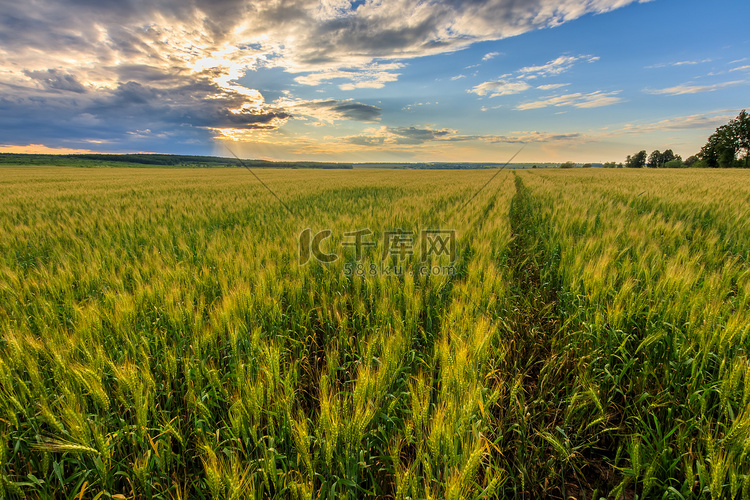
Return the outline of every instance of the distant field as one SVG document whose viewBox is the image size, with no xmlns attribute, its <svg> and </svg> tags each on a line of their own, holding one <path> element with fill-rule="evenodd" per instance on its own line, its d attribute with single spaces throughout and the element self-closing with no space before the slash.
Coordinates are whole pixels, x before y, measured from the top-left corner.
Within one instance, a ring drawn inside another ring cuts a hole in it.
<svg viewBox="0 0 750 500">
<path fill-rule="evenodd" d="M 0 497 L 59 498 L 597 498 L 750 498 L 750 170 L 503 170 L 477 195 L 495 170 L 452 171 L 263 169 L 256 172 L 284 206 L 245 169 L 3 168 L 0 182 Z"/>
</svg>

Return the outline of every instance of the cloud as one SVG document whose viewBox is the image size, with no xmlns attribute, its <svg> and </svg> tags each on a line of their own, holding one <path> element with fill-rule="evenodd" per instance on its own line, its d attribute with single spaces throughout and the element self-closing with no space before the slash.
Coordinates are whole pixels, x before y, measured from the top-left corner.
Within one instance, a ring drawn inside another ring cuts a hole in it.
<svg viewBox="0 0 750 500">
<path fill-rule="evenodd" d="M 106 65 L 139 64 L 163 69 L 167 66 L 194 68 L 202 61 L 216 61 L 223 71 L 253 68 L 264 65 L 278 66 L 295 73 L 318 73 L 349 69 L 349 77 L 359 71 L 367 71 L 374 61 L 389 62 L 459 50 L 479 41 L 496 40 L 568 22 L 586 14 L 608 12 L 637 0 L 588 0 L 561 3 L 555 0 L 531 0 L 521 3 L 512 0 L 440 1 L 381 0 L 354 4 L 345 1 L 283 0 L 272 2 L 246 2 L 242 0 L 224 0 L 220 2 L 205 0 L 149 2 L 145 0 L 91 2 L 75 0 L 40 0 L 32 4 L 16 3 L 5 8 L 0 34 L 1 45 L 7 48 L 7 55 L 15 65 L 31 59 L 33 65 L 42 64 L 39 50 L 63 55 L 59 60 L 80 62 L 78 69 L 104 76 Z M 490 51 L 484 60 L 496 54 Z"/>
<path fill-rule="evenodd" d="M 40 92 L 10 91 L 0 101 L 0 128 L 5 143 L 26 144 L 31 136 L 51 148 L 96 148 L 96 144 L 106 145 L 108 151 L 122 151 L 143 150 L 142 144 L 146 141 L 156 145 L 164 143 L 167 137 L 176 148 L 189 144 L 204 145 L 197 151 L 205 151 L 205 144 L 210 142 L 215 129 L 225 127 L 248 130 L 255 129 L 277 129 L 291 117 L 290 112 L 267 104 L 259 93 L 234 91 L 228 88 L 223 89 L 208 78 L 183 79 L 169 86 L 163 86 L 129 81 L 117 84 L 113 89 L 106 88 L 79 93 L 54 89 Z"/>
<path fill-rule="evenodd" d="M 277 128 L 290 116 L 288 112 L 268 106 L 261 95 L 256 92 L 243 93 L 221 88 L 209 81 L 196 81 L 169 88 L 162 88 L 130 81 L 121 84 L 113 91 L 95 98 L 90 105 L 84 107 L 85 112 L 94 116 L 112 116 L 119 112 L 121 117 L 128 117 L 144 120 L 151 114 L 156 114 L 157 118 L 150 117 L 150 121 L 158 121 L 175 124 L 188 123 L 195 127 L 213 128 L 226 126 L 236 128 Z"/>
<path fill-rule="evenodd" d="M 676 95 L 689 94 L 714 91 L 731 86 L 743 83 L 743 81 L 731 81 L 729 82 L 720 83 L 712 85 L 699 85 L 683 84 L 662 89 L 647 89 L 645 92 L 658 95 Z"/>
<path fill-rule="evenodd" d="M 676 67 L 690 65 L 696 65 L 711 62 L 713 59 L 707 58 L 708 59 L 696 60 L 687 60 L 669 63 L 659 63 L 652 65 L 646 67 L 646 69 L 651 69 L 667 67 Z"/>
<path fill-rule="evenodd" d="M 439 1 L 412 2 L 407 0 L 366 1 L 353 11 L 349 10 L 295 32 L 293 40 L 287 35 L 287 47 L 295 46 L 295 53 L 286 62 L 301 68 L 310 65 L 331 64 L 340 67 L 357 67 L 374 59 L 389 60 L 417 57 L 460 50 L 478 41 L 495 40 L 517 35 L 536 29 L 554 26 L 570 21 L 588 13 L 603 13 L 634 2 L 636 0 L 586 0 L 575 2 L 560 2 L 552 0 L 531 0 L 521 3 L 513 0 Z"/>
<path fill-rule="evenodd" d="M 712 60 L 710 59 L 703 59 L 705 60 L 697 61 L 692 60 L 682 61 L 676 62 L 672 64 L 673 66 L 692 65 L 709 62 Z"/>
<path fill-rule="evenodd" d="M 40 82 L 46 89 L 72 92 L 77 93 L 85 93 L 86 89 L 81 83 L 77 81 L 74 75 L 61 73 L 54 69 L 49 69 L 45 71 L 41 70 L 33 71 L 24 70 L 24 74 L 33 80 Z"/>
<path fill-rule="evenodd" d="M 588 94 L 578 93 L 574 93 L 557 96 L 535 101 L 520 104 L 514 109 L 523 110 L 538 109 L 553 106 L 559 107 L 562 106 L 571 106 L 579 108 L 591 108 L 611 105 L 623 101 L 618 95 L 620 91 L 605 92 L 597 91 Z"/>
<path fill-rule="evenodd" d="M 743 66 L 737 67 L 729 70 L 729 72 L 739 71 L 750 70 L 750 65 L 745 65 Z"/>
<path fill-rule="evenodd" d="M 467 140 L 467 137 L 457 135 L 457 131 L 452 129 L 442 128 L 444 129 L 419 128 L 412 126 L 410 127 L 388 127 L 388 132 L 397 137 L 397 143 L 406 144 L 418 144 L 430 141 L 460 141 Z"/>
<path fill-rule="evenodd" d="M 552 84 L 540 85 L 536 87 L 537 89 L 544 90 L 551 90 L 559 88 L 570 85 L 569 83 L 562 83 L 558 84 Z"/>
<path fill-rule="evenodd" d="M 571 141 L 580 141 L 585 139 L 584 135 L 580 133 L 552 133 L 535 131 L 515 132 L 514 135 L 493 135 L 483 136 L 479 139 L 483 141 L 493 143 L 507 143 L 511 144 L 524 143 L 522 144 L 533 143 L 566 142 Z"/>
<path fill-rule="evenodd" d="M 360 68 L 355 71 L 351 70 L 328 70 L 306 74 L 296 77 L 295 81 L 300 84 L 312 86 L 317 86 L 324 82 L 332 80 L 350 80 L 350 82 L 339 84 L 340 90 L 353 90 L 357 88 L 382 88 L 386 83 L 398 80 L 399 73 L 393 73 L 393 71 L 404 66 L 400 63 L 391 63 L 387 64 L 379 63 L 374 63 Z"/>
<path fill-rule="evenodd" d="M 517 81 L 500 80 L 496 81 L 484 82 L 472 88 L 468 92 L 483 96 L 489 94 L 489 97 L 493 97 L 516 94 L 524 91 L 532 87 L 527 82 L 523 81 Z"/>
<path fill-rule="evenodd" d="M 461 79 L 466 77 L 465 75 L 461 74 L 457 75 L 456 75 L 452 77 L 451 76 L 451 81 L 453 81 Z"/>
<path fill-rule="evenodd" d="M 418 107 L 425 106 L 438 105 L 439 103 L 438 101 L 430 102 L 432 101 L 429 101 L 425 102 L 415 102 L 407 105 L 402 108 L 402 111 L 412 111 L 416 108 Z"/>
<path fill-rule="evenodd" d="M 597 61 L 600 57 L 588 55 L 581 55 L 577 56 L 561 56 L 542 65 L 538 66 L 531 66 L 523 67 L 517 71 L 527 78 L 539 76 L 551 76 L 558 75 L 570 69 L 576 62 L 583 61 L 591 63 Z"/>
<path fill-rule="evenodd" d="M 456 130 L 444 128 L 440 129 L 434 129 L 430 127 L 393 127 L 383 126 L 377 129 L 367 129 L 362 134 L 346 137 L 342 139 L 346 143 L 372 147 L 384 147 L 415 146 L 431 143 L 462 142 L 474 141 L 479 143 L 506 144 L 533 143 L 555 143 L 586 140 L 586 136 L 580 133 L 554 133 L 535 131 L 512 132 L 511 135 L 477 135 L 461 134 Z"/>
<path fill-rule="evenodd" d="M 577 62 L 582 61 L 591 63 L 597 61 L 600 57 L 588 55 L 569 56 L 563 55 L 542 65 L 523 67 L 513 73 L 503 75 L 498 80 L 483 82 L 467 91 L 482 96 L 496 97 L 521 93 L 531 88 L 531 84 L 526 81 L 541 77 L 555 76 L 567 71 Z M 535 87 L 542 90 L 549 90 L 559 88 L 570 84 L 548 84 Z M 515 81 L 506 79 L 515 74 Z"/>
<path fill-rule="evenodd" d="M 317 86 L 333 82 L 343 90 L 379 88 L 398 79 L 400 68 L 411 58 L 454 52 L 481 41 L 497 40 L 565 23 L 587 14 L 605 13 L 640 0 L 588 0 L 560 2 L 556 0 L 447 0 L 388 0 L 353 2 L 338 0 L 281 0 L 251 3 L 244 0 L 166 0 L 155 2 L 144 0 L 38 0 L 34 2 L 5 2 L 0 20 L 0 86 L 4 91 L 0 109 L 0 134 L 20 142 L 31 133 L 50 142 L 72 140 L 111 140 L 125 148 L 128 141 L 145 139 L 127 132 L 149 130 L 190 144 L 215 135 L 214 129 L 225 127 L 234 130 L 272 130 L 282 126 L 294 112 L 266 103 L 252 84 L 254 70 L 277 67 L 297 77 L 297 84 Z M 554 75 L 564 64 L 545 70 Z M 350 116 L 362 116 L 359 110 L 349 112 Z M 70 121 L 86 115 L 90 120 Z"/>
<path fill-rule="evenodd" d="M 496 57 L 501 54 L 498 52 L 489 52 L 482 57 L 482 61 L 487 61 L 492 59 Z"/>
<path fill-rule="evenodd" d="M 476 139 L 476 136 L 464 135 L 460 135 L 456 130 L 445 128 L 435 129 L 428 126 L 418 127 L 414 126 L 406 127 L 395 127 L 383 126 L 377 129 L 367 129 L 361 134 L 345 137 L 341 139 L 344 142 L 364 146 L 413 146 L 420 145 L 431 142 L 458 142 Z"/>
<path fill-rule="evenodd" d="M 366 122 L 373 122 L 380 119 L 382 112 L 381 108 L 371 105 L 353 101 L 352 99 L 340 100 L 332 99 L 303 101 L 299 100 L 280 99 L 274 103 L 274 105 L 289 112 L 293 115 L 302 115 L 312 117 L 324 122 L 332 123 L 338 120 L 350 120 Z"/>
<path fill-rule="evenodd" d="M 614 131 L 603 134 L 606 136 L 613 136 L 627 134 L 647 134 L 657 132 L 679 130 L 703 129 L 708 130 L 712 130 L 734 118 L 740 110 L 720 110 L 709 113 L 680 116 L 655 122 L 643 124 L 627 124 L 623 127 Z"/>
</svg>

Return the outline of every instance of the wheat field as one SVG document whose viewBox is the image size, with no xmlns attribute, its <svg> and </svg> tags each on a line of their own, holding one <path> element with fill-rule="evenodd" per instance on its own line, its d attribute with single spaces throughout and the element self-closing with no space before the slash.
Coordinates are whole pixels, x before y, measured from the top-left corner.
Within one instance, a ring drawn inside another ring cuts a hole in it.
<svg viewBox="0 0 750 500">
<path fill-rule="evenodd" d="M 105 498 L 301 498 L 483 499 L 496 498 L 750 498 L 750 171 L 601 170 L 455 171 L 257 169 L 271 193 L 244 169 L 3 168 L 0 178 L 0 480 L 0 498 Z M 450 253 L 422 247 L 430 230 L 452 236 Z"/>
</svg>

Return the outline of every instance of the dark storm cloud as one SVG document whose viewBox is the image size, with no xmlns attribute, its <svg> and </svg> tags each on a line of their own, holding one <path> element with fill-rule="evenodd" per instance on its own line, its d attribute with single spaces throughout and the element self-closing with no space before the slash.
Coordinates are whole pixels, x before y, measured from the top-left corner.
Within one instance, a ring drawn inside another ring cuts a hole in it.
<svg viewBox="0 0 750 500">
<path fill-rule="evenodd" d="M 382 111 L 379 107 L 350 100 L 342 100 L 329 99 L 325 100 L 303 101 L 290 106 L 292 113 L 305 115 L 315 117 L 325 121 L 333 121 L 342 119 L 366 122 L 372 122 L 380 119 Z"/>
<path fill-rule="evenodd" d="M 82 112 L 98 117 L 105 117 L 118 115 L 142 120 L 144 124 L 158 122 L 165 126 L 179 126 L 186 123 L 194 127 L 213 128 L 222 128 L 226 127 L 247 129 L 264 128 L 274 128 L 274 121 L 287 119 L 290 115 L 282 110 L 246 108 L 242 110 L 242 105 L 248 103 L 247 97 L 237 93 L 222 92 L 210 82 L 205 80 L 173 88 L 158 88 L 131 81 L 120 85 L 115 91 L 103 98 L 98 98 L 89 106 L 83 108 Z"/>
<path fill-rule="evenodd" d="M 157 67 L 143 64 L 132 64 L 128 65 L 122 65 L 114 67 L 113 70 L 117 72 L 120 80 L 125 81 L 154 82 L 175 79 L 179 77 L 175 72 L 166 72 Z"/>
<path fill-rule="evenodd" d="M 385 137 L 379 136 L 374 137 L 361 135 L 345 138 L 345 142 L 356 145 L 363 146 L 382 146 L 385 142 Z"/>
<path fill-rule="evenodd" d="M 366 53 L 374 55 L 389 55 L 406 49 L 419 50 L 435 33 L 440 17 L 439 12 L 435 12 L 414 26 L 397 26 L 390 28 L 386 25 L 372 25 L 370 20 L 360 19 L 340 19 L 317 26 L 311 37 L 320 40 L 319 44 L 310 46 L 309 50 L 304 56 L 304 61 L 313 64 L 334 60 L 344 46 L 353 52 Z M 441 7 L 437 6 L 435 11 L 442 11 Z"/>
<path fill-rule="evenodd" d="M 114 151 L 147 150 L 164 150 L 164 137 L 168 138 L 172 144 L 198 141 L 204 145 L 211 142 L 217 128 L 252 129 L 276 129 L 289 115 L 286 111 L 269 108 L 255 108 L 241 109 L 242 105 L 252 101 L 239 94 L 223 93 L 210 81 L 196 82 L 173 88 L 158 88 L 132 81 L 121 84 L 113 91 L 70 95 L 81 96 L 74 99 L 62 99 L 58 93 L 40 96 L 0 98 L 0 129 L 2 133 L 2 144 L 24 144 L 40 142 L 38 138 L 43 138 L 46 145 L 56 147 L 82 147 L 93 149 L 100 147 Z M 136 131 L 151 130 L 151 143 L 148 137 Z M 180 147 L 173 146 L 172 152 L 181 152 Z M 150 149 L 145 144 L 153 144 Z"/>
<path fill-rule="evenodd" d="M 459 135 L 455 130 L 449 129 L 432 129 L 428 127 L 423 128 L 413 127 L 390 127 L 384 126 L 377 130 L 372 130 L 368 133 L 342 138 L 345 143 L 367 146 L 398 145 L 419 145 L 431 142 L 455 142 L 473 140 L 479 138 L 478 136 Z"/>
<path fill-rule="evenodd" d="M 387 130 L 389 134 L 396 137 L 396 144 L 421 144 L 426 142 L 435 141 L 456 142 L 470 140 L 475 136 L 457 135 L 456 130 L 446 129 L 416 128 L 418 127 L 413 127 L 388 127 Z"/>
<path fill-rule="evenodd" d="M 85 93 L 86 89 L 81 83 L 76 80 L 75 76 L 68 74 L 61 73 L 54 69 L 50 69 L 46 71 L 25 71 L 26 76 L 40 82 L 45 88 L 53 90 L 59 90 L 80 93 Z"/>
<path fill-rule="evenodd" d="M 380 118 L 382 110 L 376 106 L 355 102 L 339 102 L 330 102 L 330 109 L 335 112 L 339 113 L 343 117 L 348 119 L 368 122 L 369 121 L 374 121 Z"/>
</svg>

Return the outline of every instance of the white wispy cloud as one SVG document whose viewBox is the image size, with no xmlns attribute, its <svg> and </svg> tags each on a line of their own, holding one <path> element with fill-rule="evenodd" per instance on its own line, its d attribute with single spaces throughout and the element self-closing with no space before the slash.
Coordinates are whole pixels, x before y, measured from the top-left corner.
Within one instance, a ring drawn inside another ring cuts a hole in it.
<svg viewBox="0 0 750 500">
<path fill-rule="evenodd" d="M 745 66 L 740 66 L 729 70 L 729 72 L 741 71 L 750 70 L 750 65 L 743 65 Z"/>
<path fill-rule="evenodd" d="M 520 80 L 513 81 L 501 80 L 484 82 L 467 91 L 482 96 L 489 95 L 489 97 L 493 97 L 516 94 L 524 91 L 532 87 L 527 82 Z"/>
<path fill-rule="evenodd" d="M 433 102 L 427 101 L 429 102 L 417 102 L 407 105 L 402 108 L 402 111 L 411 111 L 418 107 L 434 105 L 438 105 L 440 103 L 437 101 Z"/>
<path fill-rule="evenodd" d="M 591 63 L 599 60 L 600 57 L 588 55 L 580 55 L 576 56 L 561 56 L 542 65 L 536 66 L 528 66 L 520 69 L 517 71 L 526 77 L 535 76 L 549 76 L 558 75 L 568 70 L 577 62 L 583 61 Z"/>
<path fill-rule="evenodd" d="M 705 59 L 697 61 L 694 60 L 680 61 L 673 63 L 673 66 L 691 65 L 695 65 L 703 63 L 711 62 L 713 60 L 709 59 Z"/>
<path fill-rule="evenodd" d="M 457 75 L 456 75 L 452 77 L 451 76 L 451 81 L 455 81 L 466 77 L 465 75 L 461 74 Z"/>
<path fill-rule="evenodd" d="M 743 83 L 741 80 L 726 82 L 710 85 L 681 84 L 676 86 L 659 89 L 646 89 L 645 92 L 657 95 L 675 95 L 690 94 L 715 91 L 724 88 Z"/>
<path fill-rule="evenodd" d="M 510 144 L 527 143 L 556 143 L 585 140 L 586 136 L 581 133 L 565 133 L 534 131 L 512 131 L 508 135 L 488 134 L 462 134 L 454 129 L 445 128 L 437 129 L 427 126 L 394 127 L 382 126 L 377 128 L 368 128 L 359 134 L 341 138 L 340 141 L 346 143 L 372 147 L 392 147 L 421 145 L 430 143 L 463 142 L 506 143 Z"/>
<path fill-rule="evenodd" d="M 659 63 L 648 66 L 646 66 L 646 69 L 651 69 L 669 67 L 676 67 L 690 65 L 696 65 L 705 63 L 712 62 L 712 59 L 706 58 L 707 59 L 695 60 L 686 60 L 674 62 L 666 63 Z"/>
<path fill-rule="evenodd" d="M 295 78 L 296 82 L 304 85 L 315 86 L 319 85 L 324 82 L 332 80 L 350 80 L 339 85 L 340 90 L 352 90 L 358 88 L 380 88 L 384 87 L 386 83 L 398 80 L 399 74 L 392 72 L 404 66 L 400 63 L 392 63 L 382 64 L 374 63 L 355 71 L 343 70 L 329 70 L 302 75 Z"/>
<path fill-rule="evenodd" d="M 557 84 L 552 84 L 540 85 L 536 87 L 537 89 L 544 90 L 551 90 L 559 88 L 570 85 L 569 83 L 561 83 Z"/>
<path fill-rule="evenodd" d="M 711 130 L 727 122 L 736 116 L 740 109 L 734 109 L 732 110 L 719 110 L 708 113 L 695 114 L 675 117 L 658 121 L 641 124 L 627 124 L 622 127 L 612 131 L 601 134 L 603 136 L 614 136 L 626 134 L 646 134 L 665 131 L 699 129 Z"/>
<path fill-rule="evenodd" d="M 526 110 L 537 109 L 554 106 L 556 107 L 565 106 L 570 106 L 578 108 L 592 108 L 612 105 L 621 102 L 622 98 L 618 97 L 619 91 L 606 92 L 600 91 L 585 93 L 574 93 L 551 97 L 535 101 L 520 104 L 514 109 L 521 110 Z"/>
<path fill-rule="evenodd" d="M 483 56 L 482 61 L 487 61 L 492 59 L 496 57 L 501 54 L 498 52 L 489 52 Z"/>
<path fill-rule="evenodd" d="M 579 55 L 575 56 L 563 55 L 542 65 L 523 67 L 514 72 L 503 75 L 496 80 L 484 82 L 471 88 L 467 91 L 482 96 L 496 97 L 521 93 L 533 87 L 527 80 L 531 80 L 541 77 L 549 77 L 561 74 L 569 70 L 575 63 L 583 61 L 591 63 L 597 61 L 600 57 L 589 55 Z M 542 84 L 535 87 L 541 90 L 550 90 L 570 85 L 566 83 L 558 83 L 556 84 Z M 514 79 L 508 79 L 514 75 Z"/>
</svg>

